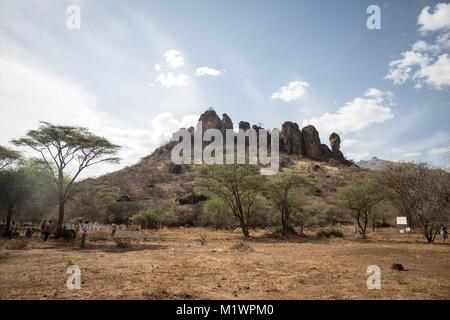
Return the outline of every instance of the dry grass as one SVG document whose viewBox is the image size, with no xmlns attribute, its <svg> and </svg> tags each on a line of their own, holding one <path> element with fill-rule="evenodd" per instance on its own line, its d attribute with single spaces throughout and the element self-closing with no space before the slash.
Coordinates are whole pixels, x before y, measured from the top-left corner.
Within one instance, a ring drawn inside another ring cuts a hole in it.
<svg viewBox="0 0 450 320">
<path fill-rule="evenodd" d="M 129 248 L 117 248 L 113 240 L 103 241 L 87 241 L 87 248 L 80 251 L 78 241 L 72 244 L 51 241 L 44 243 L 34 240 L 23 250 L 7 249 L 3 240 L 0 247 L 0 299 L 7 299 L 450 299 L 450 244 L 437 243 L 429 246 L 418 234 L 399 235 L 394 229 L 379 230 L 366 241 L 360 240 L 345 229 L 345 238 L 316 239 L 310 230 L 308 238 L 283 240 L 267 237 L 264 231 L 253 232 L 253 238 L 244 243 L 252 250 L 236 250 L 231 248 L 242 241 L 240 232 L 206 230 L 185 228 L 153 231 L 138 231 L 118 235 L 132 237 L 133 246 Z M 67 278 L 66 265 L 69 258 L 81 268 L 82 290 L 68 290 L 65 283 Z M 377 264 L 382 269 L 381 290 L 370 290 L 366 288 L 367 266 Z M 390 269 L 393 263 L 401 263 L 409 271 L 401 272 Z M 208 236 L 208 245 L 201 245 L 198 236 L 204 233 Z"/>
</svg>

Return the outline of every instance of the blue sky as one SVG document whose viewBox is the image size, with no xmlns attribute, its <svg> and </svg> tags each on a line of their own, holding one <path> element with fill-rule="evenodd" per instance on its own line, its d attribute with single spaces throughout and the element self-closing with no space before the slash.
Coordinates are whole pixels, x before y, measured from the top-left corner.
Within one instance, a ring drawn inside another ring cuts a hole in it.
<svg viewBox="0 0 450 320">
<path fill-rule="evenodd" d="M 212 105 L 219 114 L 227 112 L 235 123 L 242 120 L 263 124 L 267 128 L 280 127 L 284 120 L 295 121 L 301 125 L 314 124 L 319 130 L 323 143 L 328 143 L 328 135 L 333 131 L 339 132 L 343 141 L 342 150 L 347 157 L 359 160 L 375 156 L 389 160 L 429 161 L 438 166 L 447 166 L 450 143 L 450 57 L 450 3 L 446 1 L 215 1 L 208 0 L 172 1 L 24 1 L 0 3 L 0 105 L 5 116 L 0 119 L 0 144 L 5 145 L 10 140 L 37 126 L 39 120 L 83 125 L 123 146 L 121 165 L 101 168 L 88 173 L 94 175 L 135 163 L 169 138 L 172 131 L 195 123 L 200 113 Z M 381 8 L 381 30 L 368 30 L 366 8 L 373 3 Z M 80 10 L 81 29 L 67 29 L 67 7 L 76 4 Z"/>
</svg>

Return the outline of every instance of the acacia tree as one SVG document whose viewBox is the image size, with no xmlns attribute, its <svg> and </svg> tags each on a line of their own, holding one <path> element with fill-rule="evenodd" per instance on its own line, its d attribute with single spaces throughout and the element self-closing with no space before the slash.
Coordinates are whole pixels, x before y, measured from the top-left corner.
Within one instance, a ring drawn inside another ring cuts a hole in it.
<svg viewBox="0 0 450 320">
<path fill-rule="evenodd" d="M 376 179 L 390 190 L 393 196 L 394 204 L 401 204 L 401 206 L 422 232 L 428 243 L 433 243 L 439 229 L 439 225 L 449 221 L 450 213 L 450 173 L 440 169 L 431 168 L 427 163 L 399 163 L 388 165 L 376 175 Z"/>
<path fill-rule="evenodd" d="M 301 211 L 303 204 L 303 198 L 302 187 L 309 185 L 310 183 L 309 179 L 305 176 L 289 173 L 279 173 L 266 184 L 265 193 L 266 198 L 268 199 L 274 208 L 278 210 L 281 216 L 281 231 L 283 235 L 296 233 L 294 229 L 292 228 L 290 223 L 292 214 Z"/>
<path fill-rule="evenodd" d="M 357 225 L 358 233 L 364 238 L 366 238 L 366 231 L 369 220 L 372 215 L 372 211 L 374 207 L 382 198 L 382 194 L 379 186 L 375 184 L 373 180 L 368 177 L 360 179 L 355 179 L 348 185 L 339 190 L 337 197 L 340 205 L 350 210 L 351 215 Z"/>
<path fill-rule="evenodd" d="M 120 159 L 115 156 L 120 147 L 112 143 L 105 138 L 95 135 L 84 128 L 76 126 L 66 126 L 56 125 L 46 122 L 41 122 L 41 126 L 35 130 L 30 130 L 25 137 L 11 141 L 16 145 L 28 147 L 39 153 L 45 163 L 51 172 L 55 184 L 57 188 L 57 194 L 59 206 L 57 228 L 61 231 L 64 220 L 64 210 L 65 204 L 70 197 L 74 190 L 74 183 L 84 169 L 103 162 L 118 162 Z"/>
<path fill-rule="evenodd" d="M 14 161 L 19 159 L 20 157 L 20 153 L 16 151 L 9 149 L 0 145 L 0 170 L 5 168 L 14 162 Z"/>
<path fill-rule="evenodd" d="M 205 189 L 217 195 L 228 206 L 241 227 L 244 237 L 249 237 L 249 223 L 252 215 L 255 202 L 259 195 L 263 181 L 263 177 L 259 175 L 259 169 L 256 165 L 242 164 L 228 164 L 224 165 L 217 164 L 213 165 L 207 165 L 201 166 L 198 181 Z"/>
</svg>

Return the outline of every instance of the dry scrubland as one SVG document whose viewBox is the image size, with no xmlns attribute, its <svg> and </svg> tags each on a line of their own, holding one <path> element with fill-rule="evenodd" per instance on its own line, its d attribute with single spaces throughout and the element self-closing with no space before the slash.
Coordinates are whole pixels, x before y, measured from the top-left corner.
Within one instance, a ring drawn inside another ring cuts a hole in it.
<svg viewBox="0 0 450 320">
<path fill-rule="evenodd" d="M 450 243 L 442 244 L 438 238 L 436 244 L 430 245 L 419 234 L 399 235 L 395 229 L 382 229 L 370 234 L 368 240 L 360 240 L 352 234 L 350 228 L 345 228 L 345 238 L 315 239 L 313 231 L 307 231 L 308 238 L 277 239 L 268 237 L 266 231 L 254 231 L 251 239 L 242 244 L 240 232 L 185 228 L 153 231 L 133 231 L 126 234 L 132 237 L 132 248 L 118 249 L 113 241 L 104 239 L 102 235 L 92 234 L 85 250 L 78 249 L 78 242 L 67 244 L 63 242 L 31 240 L 23 249 L 12 241 L 1 241 L 0 246 L 0 299 L 7 299 L 450 299 Z M 70 291 L 66 287 L 66 263 L 69 258 L 82 270 L 82 289 Z M 367 290 L 366 285 L 366 267 L 373 264 L 380 266 L 382 271 L 382 290 Z M 390 268 L 393 263 L 402 263 L 408 271 L 400 272 Z M 199 238 L 202 233 L 206 234 L 207 244 L 202 245 Z M 121 231 L 119 237 L 126 233 Z"/>
</svg>

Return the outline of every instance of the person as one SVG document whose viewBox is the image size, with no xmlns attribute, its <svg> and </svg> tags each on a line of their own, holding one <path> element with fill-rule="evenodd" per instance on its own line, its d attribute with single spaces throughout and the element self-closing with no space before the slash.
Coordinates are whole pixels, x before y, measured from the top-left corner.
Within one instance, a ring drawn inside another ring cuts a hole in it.
<svg viewBox="0 0 450 320">
<path fill-rule="evenodd" d="M 46 222 L 46 219 L 43 225 L 43 233 L 44 241 L 47 241 L 50 235 L 50 224 Z"/>
<path fill-rule="evenodd" d="M 25 238 L 27 239 L 31 239 L 33 232 L 30 226 L 27 226 L 25 232 Z"/>
<path fill-rule="evenodd" d="M 448 234 L 446 226 L 445 227 L 442 223 L 440 226 L 440 233 L 443 240 L 444 241 L 448 238 Z"/>
<path fill-rule="evenodd" d="M 41 225 L 40 227 L 41 237 L 44 237 L 45 226 L 47 222 L 48 221 L 44 220 Z"/>
<path fill-rule="evenodd" d="M 112 223 L 111 230 L 112 230 L 111 233 L 111 237 L 114 239 L 116 231 L 117 225 L 114 223 Z"/>
<path fill-rule="evenodd" d="M 81 243 L 81 248 L 84 248 L 87 235 L 87 234 L 89 227 L 89 222 L 87 221 L 85 221 L 85 223 L 81 225 L 82 234 Z"/>
<path fill-rule="evenodd" d="M 1 222 L 0 225 L 0 236 L 2 234 L 4 229 L 6 225 L 6 220 L 3 220 L 2 224 Z"/>
</svg>

